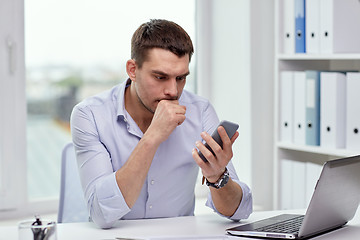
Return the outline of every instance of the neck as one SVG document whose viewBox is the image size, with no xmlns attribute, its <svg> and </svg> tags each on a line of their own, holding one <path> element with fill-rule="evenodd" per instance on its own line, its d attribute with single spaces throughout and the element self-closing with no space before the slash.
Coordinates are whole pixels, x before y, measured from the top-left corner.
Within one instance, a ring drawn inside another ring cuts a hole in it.
<svg viewBox="0 0 360 240">
<path fill-rule="evenodd" d="M 130 115 L 139 127 L 144 134 L 150 125 L 153 117 L 153 113 L 148 110 L 141 102 L 137 95 L 133 84 L 132 84 L 125 89 L 125 108 L 126 110 Z"/>
</svg>

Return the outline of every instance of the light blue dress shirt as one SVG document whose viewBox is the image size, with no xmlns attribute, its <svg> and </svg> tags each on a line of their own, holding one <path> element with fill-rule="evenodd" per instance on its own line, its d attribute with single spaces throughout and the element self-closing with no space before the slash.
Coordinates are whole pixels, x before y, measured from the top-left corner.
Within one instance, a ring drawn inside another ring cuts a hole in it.
<svg viewBox="0 0 360 240">
<path fill-rule="evenodd" d="M 192 150 L 197 140 L 201 140 L 200 133 L 204 131 L 212 133 L 218 124 L 219 120 L 211 104 L 205 99 L 184 90 L 179 100 L 180 105 L 186 105 L 186 120 L 172 132 L 168 139 L 160 145 L 155 155 L 139 197 L 131 210 L 127 205 L 115 179 L 115 172 L 123 166 L 143 135 L 141 130 L 125 109 L 124 96 L 127 81 L 109 90 L 100 94 L 86 99 L 74 107 L 71 118 L 71 131 L 77 157 L 81 181 L 84 191 L 91 219 L 99 226 L 103 228 L 110 228 L 118 219 L 130 219 L 187 216 L 194 215 L 195 198 L 194 191 L 199 169 L 192 156 Z M 230 173 L 231 178 L 240 185 L 243 191 L 242 201 L 234 215 L 229 218 L 235 220 L 247 218 L 252 211 L 252 196 L 249 187 L 245 184 L 239 181 L 231 161 L 227 167 Z M 206 205 L 217 211 L 212 201 L 210 192 Z"/>
</svg>

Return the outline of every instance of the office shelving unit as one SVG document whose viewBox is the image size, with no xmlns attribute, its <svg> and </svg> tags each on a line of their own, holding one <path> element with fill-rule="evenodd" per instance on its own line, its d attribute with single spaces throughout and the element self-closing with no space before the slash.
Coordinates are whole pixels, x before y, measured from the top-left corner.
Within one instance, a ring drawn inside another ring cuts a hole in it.
<svg viewBox="0 0 360 240">
<path fill-rule="evenodd" d="M 360 53 L 338 54 L 285 54 L 282 52 L 281 29 L 280 21 L 282 12 L 281 12 L 283 1 L 289 0 L 275 0 L 275 44 L 274 75 L 274 108 L 275 112 L 274 117 L 274 165 L 274 195 L 273 204 L 274 209 L 281 209 L 281 200 L 282 194 L 280 185 L 281 181 L 280 175 L 281 171 L 280 163 L 281 159 L 289 159 L 294 161 L 307 162 L 311 162 L 321 166 L 325 161 L 341 157 L 352 156 L 360 153 L 343 149 L 330 149 L 314 146 L 299 145 L 290 143 L 285 143 L 280 141 L 280 101 L 279 80 L 281 71 L 298 71 L 311 70 L 334 71 L 360 71 Z"/>
</svg>

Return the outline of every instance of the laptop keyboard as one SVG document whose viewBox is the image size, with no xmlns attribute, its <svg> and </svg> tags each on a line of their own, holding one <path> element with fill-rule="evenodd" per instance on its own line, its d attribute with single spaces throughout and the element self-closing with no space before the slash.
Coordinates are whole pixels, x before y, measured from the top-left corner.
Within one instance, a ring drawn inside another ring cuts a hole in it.
<svg viewBox="0 0 360 240">
<path fill-rule="evenodd" d="M 271 225 L 264 227 L 260 227 L 262 228 L 255 229 L 255 231 L 265 232 L 284 233 L 295 233 L 299 232 L 300 227 L 304 218 L 304 216 L 300 216 L 288 220 Z"/>
</svg>

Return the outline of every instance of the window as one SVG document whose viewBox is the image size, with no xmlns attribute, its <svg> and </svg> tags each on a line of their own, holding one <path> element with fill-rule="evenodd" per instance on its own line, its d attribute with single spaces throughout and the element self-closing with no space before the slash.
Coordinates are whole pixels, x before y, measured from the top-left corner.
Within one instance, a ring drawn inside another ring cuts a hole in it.
<svg viewBox="0 0 360 240">
<path fill-rule="evenodd" d="M 48 0 L 25 0 L 25 35 L 27 122 L 27 184 L 29 201 L 36 201 L 42 199 L 55 199 L 59 196 L 61 150 L 66 143 L 72 141 L 69 129 L 69 119 L 71 111 L 74 105 L 86 97 L 110 88 L 126 79 L 125 63 L 130 57 L 130 40 L 133 33 L 140 24 L 152 18 L 164 18 L 178 23 L 187 31 L 195 44 L 195 0 L 179 0 L 175 1 L 161 0 L 135 0 L 131 1 L 111 0 L 75 0 L 64 0 L 60 1 Z M 193 58 L 187 85 L 188 90 L 195 91 L 194 70 L 194 60 Z"/>
</svg>

